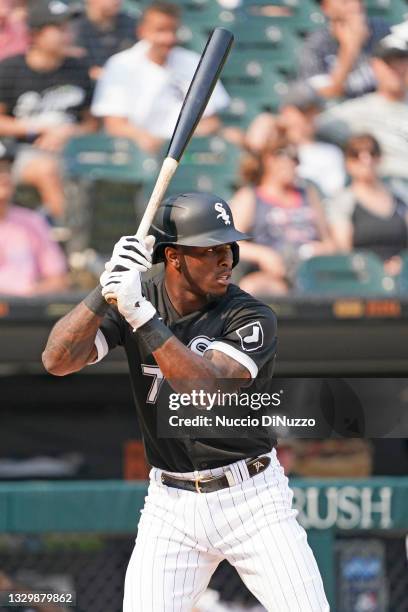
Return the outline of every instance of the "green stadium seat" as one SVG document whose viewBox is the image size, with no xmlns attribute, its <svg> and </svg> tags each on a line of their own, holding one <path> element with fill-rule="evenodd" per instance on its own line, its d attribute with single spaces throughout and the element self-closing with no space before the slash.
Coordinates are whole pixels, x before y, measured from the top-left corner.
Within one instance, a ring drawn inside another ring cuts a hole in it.
<svg viewBox="0 0 408 612">
<path fill-rule="evenodd" d="M 144 182 L 145 178 L 157 171 L 158 165 L 156 160 L 143 154 L 133 142 L 125 138 L 114 138 L 103 132 L 99 132 L 81 136 L 70 139 L 63 151 L 63 156 L 65 171 L 69 176 L 93 180 L 102 178 L 112 181 L 122 181 L 134 183 Z"/>
<path fill-rule="evenodd" d="M 380 16 L 394 24 L 402 22 L 407 18 L 408 12 L 408 4 L 403 0 L 365 0 L 365 4 L 367 11 L 370 16 Z"/>
<path fill-rule="evenodd" d="M 212 29 L 217 26 L 221 26 L 228 27 L 236 18 L 236 11 L 227 9 L 217 2 L 217 0 L 178 0 L 177 4 L 181 10 L 182 22 L 188 26 L 195 30 L 201 31 L 206 34 Z M 151 0 L 140 0 L 137 3 L 142 9 L 151 4 Z M 126 0 L 130 2 L 133 0 Z"/>
<path fill-rule="evenodd" d="M 318 294 L 328 294 L 340 296 L 379 296 L 391 294 L 395 287 L 392 279 L 384 275 L 382 263 L 374 254 L 366 252 L 353 252 L 355 253 L 329 256 L 318 256 L 305 261 L 300 264 L 297 275 L 296 287 L 301 293 Z"/>
<path fill-rule="evenodd" d="M 402 267 L 400 273 L 397 278 L 397 287 L 399 292 L 404 294 L 408 294 L 408 250 L 401 253 Z"/>
<path fill-rule="evenodd" d="M 278 25 L 260 17 L 252 17 L 245 20 L 237 21 L 231 28 L 235 36 L 235 49 L 241 52 L 248 52 L 248 56 L 254 59 L 259 52 L 265 54 L 269 52 L 271 55 L 271 60 L 276 68 L 293 73 L 297 65 L 297 55 L 300 44 L 300 40 L 288 25 Z"/>
<path fill-rule="evenodd" d="M 218 171 L 216 171 L 214 166 L 201 165 L 194 170 L 192 166 L 181 164 L 177 170 L 172 180 L 168 190 L 168 195 L 173 195 L 179 193 L 193 191 L 200 191 L 214 193 L 225 199 L 229 199 L 234 191 L 234 181 L 235 175 L 227 176 L 223 168 Z"/>
<path fill-rule="evenodd" d="M 231 98 L 231 103 L 229 109 L 219 114 L 226 125 L 238 125 L 241 127 L 246 128 L 253 118 L 261 112 L 267 111 L 276 112 L 279 107 L 281 97 L 287 90 L 287 84 L 283 78 L 275 73 L 271 72 L 269 77 L 255 84 L 247 83 L 232 83 L 226 84 L 227 90 Z"/>
<path fill-rule="evenodd" d="M 317 3 L 312 0 L 246 0 L 245 5 L 245 10 L 248 15 L 259 16 L 270 23 L 273 21 L 277 25 L 282 25 L 287 24 L 292 30 L 303 34 L 313 30 L 321 26 L 324 22 L 324 17 L 319 8 Z"/>
<path fill-rule="evenodd" d="M 132 17 L 139 18 L 142 12 L 143 8 L 142 3 L 134 0 L 123 0 L 122 3 L 122 10 L 132 16 Z"/>
<path fill-rule="evenodd" d="M 199 166 L 203 165 L 215 167 L 217 172 L 221 166 L 228 174 L 229 168 L 235 168 L 238 162 L 240 152 L 235 146 L 218 136 L 210 136 L 208 137 L 194 137 L 190 142 L 182 158 L 182 165 L 188 165 Z"/>
<path fill-rule="evenodd" d="M 183 23 L 178 30 L 178 34 L 179 44 L 184 47 L 188 49 L 197 53 L 201 54 L 204 48 L 207 41 L 207 37 L 201 30 L 196 28 L 190 23 Z"/>
<path fill-rule="evenodd" d="M 264 65 L 254 52 L 249 57 L 245 52 L 241 52 L 233 49 L 222 71 L 222 80 L 227 87 L 229 82 L 230 83 L 238 82 L 257 83 L 268 75 L 268 67 Z"/>
<path fill-rule="evenodd" d="M 228 28 L 236 21 L 237 17 L 236 12 L 225 9 L 214 0 L 205 2 L 197 3 L 193 5 L 187 5 L 182 6 L 182 18 L 185 23 L 194 23 L 194 27 L 207 34 L 214 28 L 220 26 Z"/>
<path fill-rule="evenodd" d="M 97 133 L 71 139 L 64 148 L 63 157 L 66 180 L 67 203 L 66 224 L 70 228 L 72 236 L 67 245 L 69 253 L 81 251 L 89 247 L 100 253 L 107 254 L 120 236 L 135 232 L 144 209 L 146 183 L 157 175 L 158 165 L 157 160 L 141 153 L 133 142 L 123 138 L 113 138 L 104 133 Z"/>
</svg>

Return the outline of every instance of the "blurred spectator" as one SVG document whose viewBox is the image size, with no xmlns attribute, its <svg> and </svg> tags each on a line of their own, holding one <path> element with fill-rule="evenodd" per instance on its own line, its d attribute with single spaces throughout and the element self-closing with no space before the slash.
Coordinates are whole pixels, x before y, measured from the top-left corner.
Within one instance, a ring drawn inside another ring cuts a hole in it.
<svg viewBox="0 0 408 612">
<path fill-rule="evenodd" d="M 280 111 L 281 123 L 284 127 L 289 141 L 297 147 L 300 162 L 297 171 L 298 176 L 304 179 L 312 181 L 319 189 L 323 196 L 330 196 L 344 186 L 346 180 L 342 150 L 335 145 L 315 140 L 315 126 L 316 118 L 322 107 L 322 99 L 316 94 L 314 89 L 305 83 L 298 83 L 291 86 L 288 93 L 283 99 Z"/>
<path fill-rule="evenodd" d="M 252 236 L 252 241 L 241 243 L 241 261 L 251 263 L 252 271 L 241 280 L 240 285 L 246 292 L 258 294 L 285 294 L 291 286 L 299 259 L 332 252 L 333 246 L 317 189 L 310 185 L 305 185 L 297 181 L 296 170 L 298 162 L 296 148 L 288 143 L 285 138 L 280 137 L 274 143 L 270 143 L 261 154 L 249 156 L 244 160 L 241 170 L 243 177 L 250 185 L 242 188 L 237 192 L 231 203 L 237 227 Z"/>
<path fill-rule="evenodd" d="M 408 87 L 408 42 L 394 34 L 390 34 L 381 41 L 377 47 L 372 63 L 378 82 L 377 92 L 366 95 L 354 100 L 350 100 L 329 109 L 318 118 L 318 131 L 321 137 L 337 142 L 344 142 L 350 134 L 365 132 L 373 134 L 379 141 L 383 154 L 380 172 L 384 175 L 408 178 L 408 105 L 406 99 Z"/>
<path fill-rule="evenodd" d="M 10 204 L 13 188 L 11 177 L 11 161 L 4 156 L 0 161 L 0 294 L 22 296 L 28 296 L 64 290 L 67 286 L 66 266 L 64 257 L 58 245 L 51 239 L 48 225 L 38 212 Z"/>
<path fill-rule="evenodd" d="M 86 0 L 86 13 L 75 22 L 76 43 L 85 50 L 91 78 L 96 80 L 100 77 L 103 66 L 111 56 L 132 46 L 136 41 L 136 20 L 126 13 L 121 11 L 122 0 Z"/>
<path fill-rule="evenodd" d="M 400 266 L 399 253 L 408 247 L 408 206 L 382 182 L 378 175 L 378 167 L 381 155 L 379 143 L 374 137 L 368 134 L 352 136 L 345 146 L 346 164 L 347 170 L 351 178 L 351 184 L 332 200 L 329 207 L 329 220 L 332 226 L 332 231 L 339 250 L 348 252 L 354 249 L 371 250 L 385 262 L 386 271 L 391 274 L 399 273 Z"/>
<path fill-rule="evenodd" d="M 370 18 L 366 16 L 363 0 L 320 0 L 321 8 L 328 21 L 327 26 L 310 34 L 301 50 L 299 71 L 301 79 L 307 79 L 310 84 L 318 90 L 320 94 L 328 98 L 337 97 L 356 97 L 371 91 L 375 90 L 375 76 L 369 63 L 369 59 L 377 42 L 389 32 L 389 27 L 381 18 Z"/>
<path fill-rule="evenodd" d="M 315 139 L 316 125 L 316 120 L 322 105 L 322 100 L 316 93 L 312 87 L 305 83 L 299 82 L 291 85 L 287 94 L 282 100 L 280 115 L 275 115 L 265 112 L 260 114 L 252 121 L 247 130 L 244 141 L 241 146 L 255 153 L 259 153 L 272 141 L 276 138 L 279 131 L 283 128 L 290 143 L 297 147 L 299 162 L 297 172 L 298 176 L 315 184 L 323 196 L 331 196 L 344 186 L 346 178 L 343 153 L 338 146 Z"/>
<path fill-rule="evenodd" d="M 70 23 L 73 13 L 64 4 L 37 0 L 29 7 L 30 46 L 26 54 L 13 56 L 0 63 L 0 136 L 17 139 L 19 146 L 13 171 L 15 180 L 35 186 L 45 206 L 54 218 L 61 217 L 65 208 L 59 160 L 55 153 L 59 152 L 70 137 L 92 130 L 97 122 L 87 112 L 92 94 L 92 86 L 86 69 L 77 59 L 66 57 L 66 50 L 71 45 Z"/>
<path fill-rule="evenodd" d="M 107 63 L 102 76 L 97 85 L 92 110 L 94 116 L 105 118 L 105 127 L 111 134 L 131 138 L 145 151 L 156 152 L 165 140 L 171 137 L 182 103 L 199 60 L 198 54 L 177 46 L 177 30 L 179 26 L 179 8 L 175 5 L 164 2 L 155 2 L 147 7 L 141 19 L 138 29 L 140 41 L 130 49 L 113 56 Z M 221 84 L 218 84 L 210 100 L 203 118 L 196 129 L 196 135 L 204 136 L 217 131 L 221 125 L 216 113 L 228 105 L 229 98 Z"/>
<path fill-rule="evenodd" d="M 255 117 L 248 127 L 245 136 L 245 140 L 242 146 L 253 153 L 260 154 L 270 142 L 274 142 L 279 136 L 282 130 L 279 124 L 279 119 L 277 115 L 274 115 L 269 112 L 262 112 Z"/>
<path fill-rule="evenodd" d="M 22 11 L 13 10 L 14 6 L 13 0 L 0 0 L 0 61 L 10 56 L 25 52 L 28 45 L 28 37 L 27 26 Z"/>
</svg>

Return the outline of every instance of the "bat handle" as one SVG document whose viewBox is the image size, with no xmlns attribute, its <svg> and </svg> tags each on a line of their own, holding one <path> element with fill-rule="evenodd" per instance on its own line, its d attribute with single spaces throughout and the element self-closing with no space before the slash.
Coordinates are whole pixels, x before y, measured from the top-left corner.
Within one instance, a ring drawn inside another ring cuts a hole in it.
<svg viewBox="0 0 408 612">
<path fill-rule="evenodd" d="M 143 240 L 147 235 L 152 223 L 157 210 L 166 192 L 170 182 L 178 166 L 179 162 L 175 159 L 170 157 L 166 157 L 163 162 L 160 172 L 146 208 L 142 218 L 138 229 L 136 233 L 136 238 Z"/>
<path fill-rule="evenodd" d="M 169 184 L 177 168 L 179 163 L 177 160 L 170 157 L 166 157 L 163 162 L 160 172 L 146 208 L 136 233 L 136 238 L 142 240 L 147 236 L 157 210 L 165 194 Z M 116 305 L 116 300 L 112 295 L 107 294 L 104 299 L 111 305 Z M 113 271 L 119 271 L 120 265 L 119 267 L 115 267 Z"/>
</svg>

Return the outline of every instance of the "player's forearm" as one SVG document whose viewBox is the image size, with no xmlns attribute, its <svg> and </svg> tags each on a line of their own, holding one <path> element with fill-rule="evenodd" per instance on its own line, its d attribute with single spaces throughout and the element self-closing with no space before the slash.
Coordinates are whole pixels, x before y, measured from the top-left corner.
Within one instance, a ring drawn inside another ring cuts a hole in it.
<svg viewBox="0 0 408 612">
<path fill-rule="evenodd" d="M 205 378 L 210 379 L 218 377 L 222 375 L 213 364 L 194 353 L 183 344 L 174 336 L 171 336 L 160 348 L 158 348 L 153 354 L 164 376 L 169 379 L 185 378 L 187 372 L 189 378 Z"/>
<path fill-rule="evenodd" d="M 236 379 L 242 378 L 246 378 L 246 374 L 234 367 L 231 368 L 231 361 L 227 362 L 220 360 L 219 361 L 208 359 L 194 353 L 177 339 L 175 336 L 172 336 L 158 349 L 153 354 L 156 361 L 163 375 L 174 390 L 179 393 L 189 393 L 199 383 L 200 387 L 208 391 L 215 391 L 219 389 L 221 379 L 225 380 L 231 378 L 236 380 L 232 381 L 234 388 L 239 386 Z"/>
<path fill-rule="evenodd" d="M 42 355 L 42 359 L 45 369 L 52 374 L 59 376 L 63 376 L 80 370 L 96 358 L 95 338 L 103 317 L 96 315 L 82 302 L 56 323 L 51 332 L 46 346 Z"/>
</svg>

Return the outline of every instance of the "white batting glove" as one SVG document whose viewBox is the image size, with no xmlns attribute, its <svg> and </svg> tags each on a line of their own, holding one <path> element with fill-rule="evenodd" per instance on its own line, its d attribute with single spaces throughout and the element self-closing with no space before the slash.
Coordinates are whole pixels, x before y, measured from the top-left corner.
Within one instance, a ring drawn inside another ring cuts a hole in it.
<svg viewBox="0 0 408 612">
<path fill-rule="evenodd" d="M 139 240 L 134 236 L 124 236 L 116 243 L 113 250 L 111 259 L 105 265 L 105 270 L 112 272 L 115 267 L 119 266 L 123 269 L 128 270 L 136 270 L 140 272 L 145 272 L 152 267 L 152 254 L 155 241 L 155 237 L 150 235 L 143 240 Z"/>
<path fill-rule="evenodd" d="M 141 274 L 137 269 L 117 272 L 105 270 L 100 277 L 100 283 L 102 287 L 102 296 L 116 299 L 118 310 L 135 331 L 155 316 L 156 310 L 152 304 L 142 295 Z"/>
</svg>

